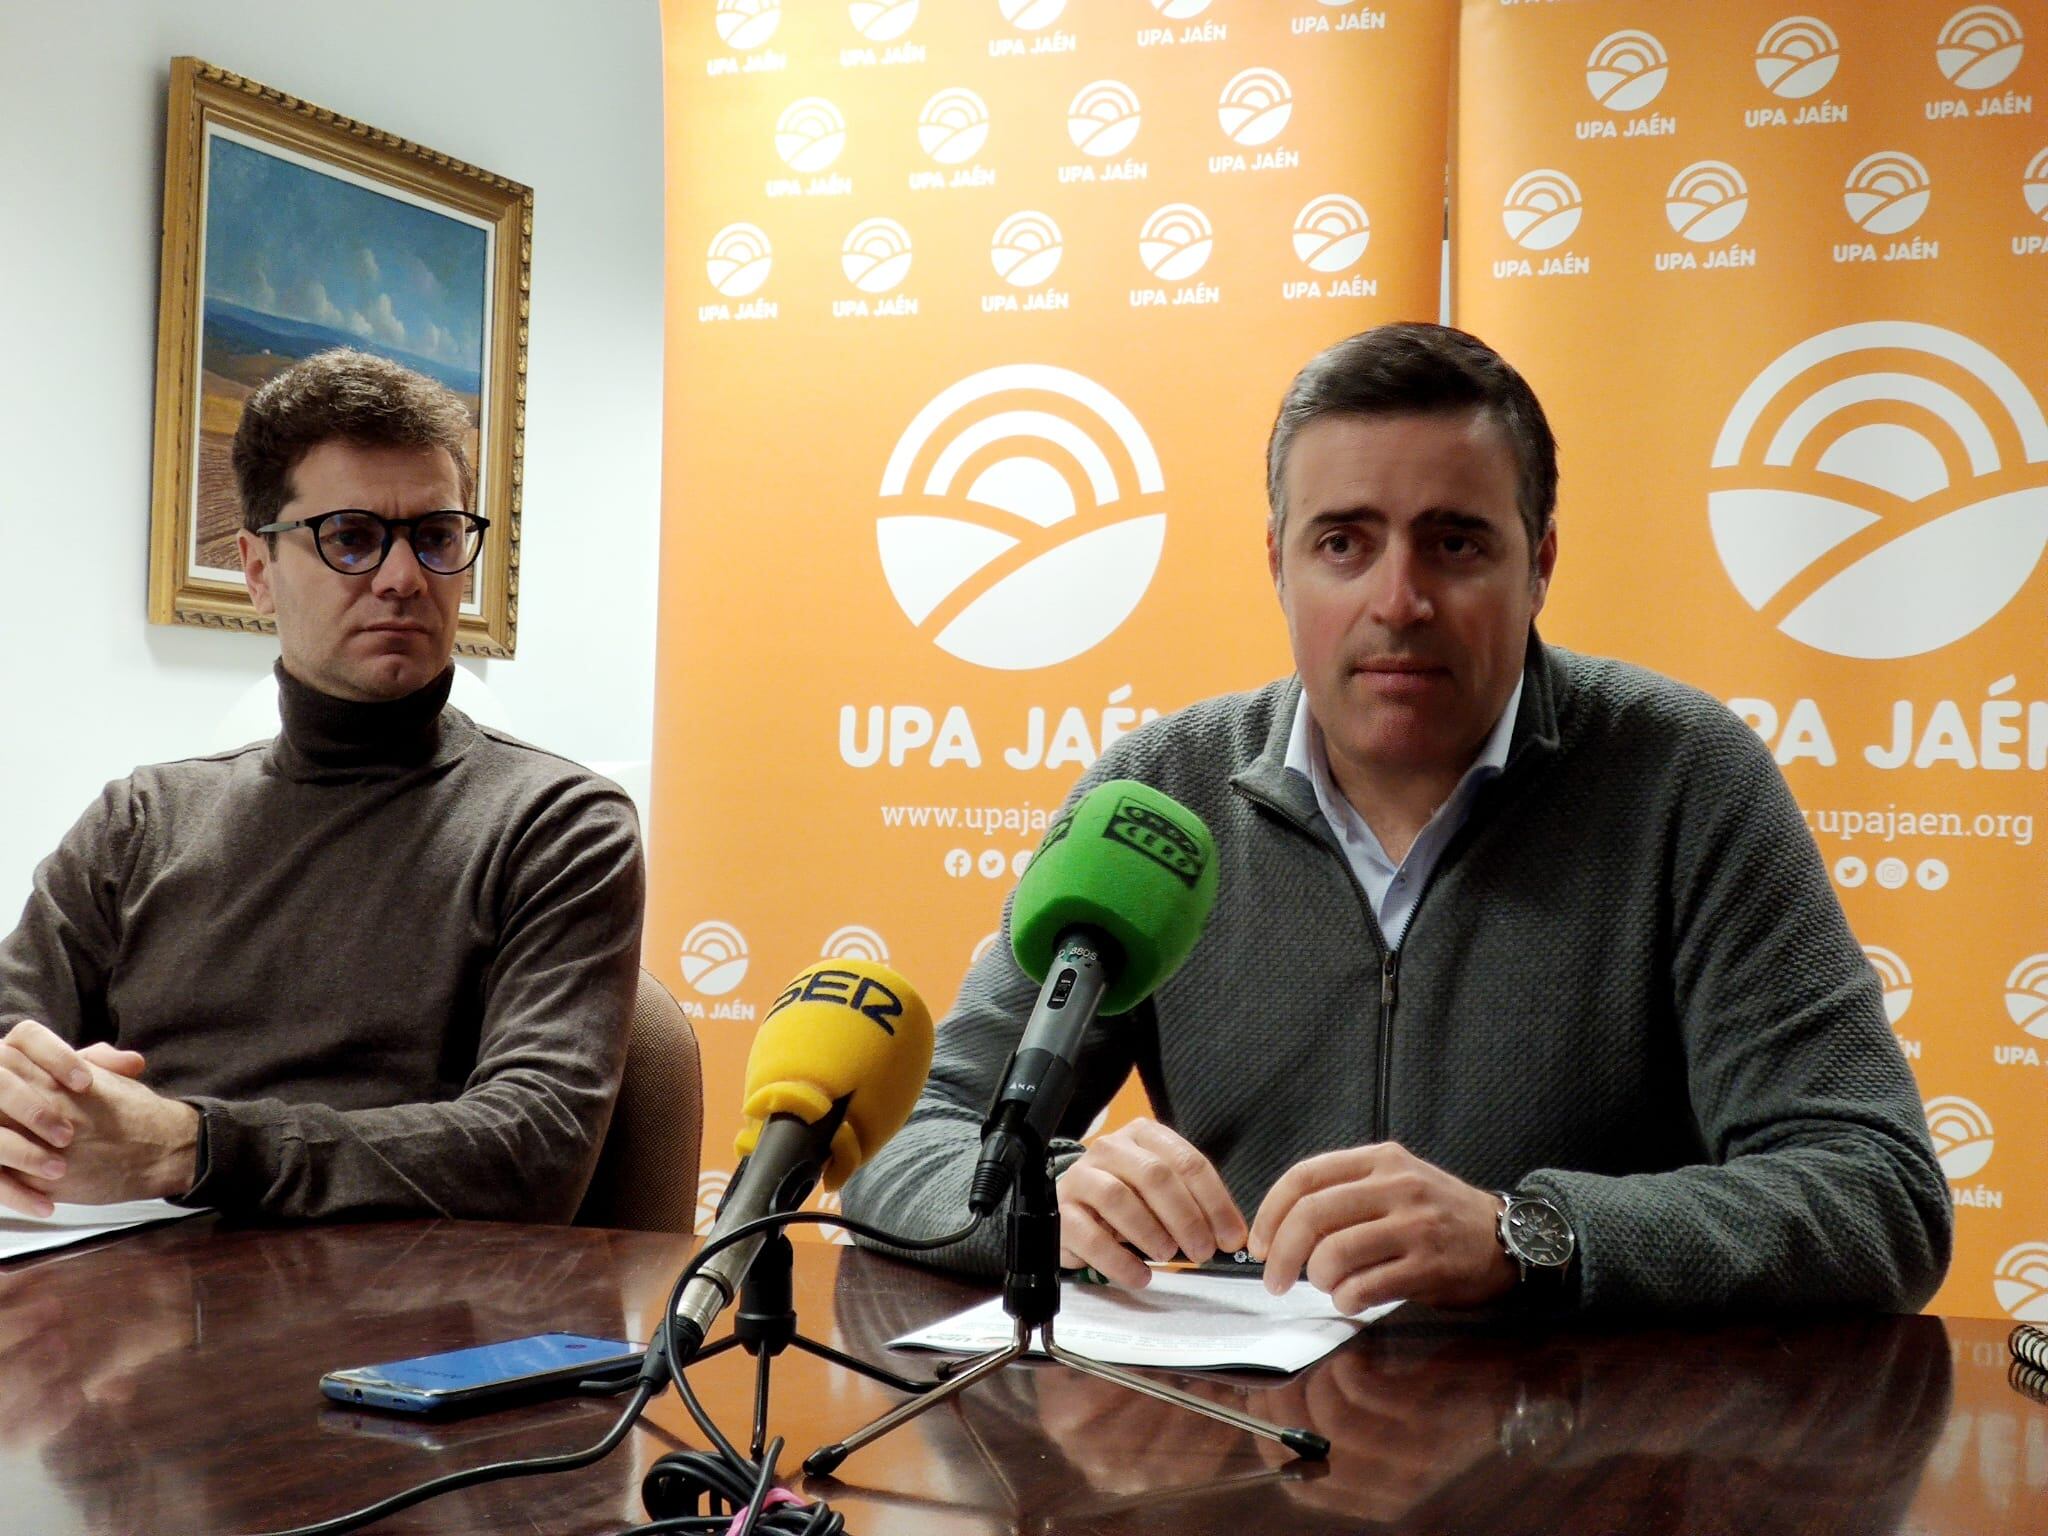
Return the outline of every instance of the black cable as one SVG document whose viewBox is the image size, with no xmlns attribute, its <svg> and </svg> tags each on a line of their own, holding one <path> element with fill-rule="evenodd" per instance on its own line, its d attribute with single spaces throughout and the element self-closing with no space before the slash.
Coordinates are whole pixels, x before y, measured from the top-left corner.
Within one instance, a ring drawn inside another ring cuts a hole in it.
<svg viewBox="0 0 2048 1536">
<path fill-rule="evenodd" d="M 697 1422 L 718 1447 L 718 1458 L 743 1470 L 750 1491 L 761 1471 L 740 1455 L 713 1424 L 684 1383 L 681 1372 L 687 1361 L 675 1366 L 675 1311 L 685 1288 L 711 1257 L 753 1236 L 800 1223 L 833 1225 L 904 1251 L 928 1251 L 962 1241 L 978 1227 L 981 1218 L 974 1218 L 961 1230 L 932 1239 L 906 1239 L 837 1213 L 801 1211 L 771 1214 L 743 1224 L 700 1247 L 686 1263 L 667 1297 L 662 1326 L 649 1348 L 632 1400 L 600 1440 L 578 1451 L 492 1463 L 431 1479 L 355 1511 L 311 1524 L 265 1533 L 261 1536 L 340 1536 L 440 1495 L 483 1483 L 578 1469 L 603 1459 L 615 1449 L 663 1386 L 660 1378 L 666 1374 L 678 1387 Z M 807 1507 L 812 1516 L 802 1528 L 770 1524 L 747 1528 L 774 1532 L 774 1536 L 827 1536 L 844 1528 L 838 1516 L 819 1504 Z M 716 1527 L 657 1521 L 648 1531 L 710 1531 L 731 1524 L 729 1513 Z M 789 1506 L 783 1506 L 767 1514 L 771 1522 Z M 751 1507 L 744 1495 L 733 1507 Z M 821 1525 L 815 1515 L 820 1510 L 828 1517 Z M 772 1456 L 766 1467 L 772 1481 Z"/>
<path fill-rule="evenodd" d="M 499 1462 L 451 1473 L 417 1485 L 357 1511 L 316 1523 L 268 1533 L 264 1536 L 338 1536 L 432 1498 L 481 1483 L 578 1469 L 602 1459 L 617 1447 L 655 1393 L 642 1383 L 620 1417 L 598 1442 L 579 1451 Z"/>
<path fill-rule="evenodd" d="M 760 1467 L 741 1454 L 705 1411 L 678 1365 L 667 1370 L 695 1423 L 716 1449 L 715 1454 L 680 1452 L 663 1457 L 651 1468 L 642 1488 L 655 1490 L 658 1502 L 680 1502 L 686 1498 L 694 1511 L 701 1496 L 737 1509 L 742 1505 L 728 1494 L 734 1478 L 745 1478 L 750 1485 L 771 1472 L 777 1440 Z M 678 1360 L 677 1310 L 686 1287 L 710 1257 L 761 1232 L 799 1224 L 831 1225 L 908 1252 L 930 1251 L 962 1242 L 977 1229 L 983 1218 L 975 1215 L 962 1229 L 933 1238 L 907 1240 L 839 1213 L 801 1211 L 771 1215 L 743 1224 L 698 1250 L 678 1277 L 666 1301 L 661 1329 L 650 1346 L 642 1377 L 643 1384 L 657 1373 L 659 1364 Z M 844 1529 L 843 1518 L 821 1501 L 810 1505 L 780 1506 L 767 1514 L 765 1524 L 754 1505 L 752 1519 L 738 1528 L 736 1536 L 765 1531 L 777 1536 L 835 1536 Z M 723 1531 L 723 1526 L 657 1523 L 642 1530 Z M 786 1523 L 784 1516 L 806 1517 L 801 1527 Z M 681 1516 L 685 1520 L 709 1517 Z"/>
</svg>

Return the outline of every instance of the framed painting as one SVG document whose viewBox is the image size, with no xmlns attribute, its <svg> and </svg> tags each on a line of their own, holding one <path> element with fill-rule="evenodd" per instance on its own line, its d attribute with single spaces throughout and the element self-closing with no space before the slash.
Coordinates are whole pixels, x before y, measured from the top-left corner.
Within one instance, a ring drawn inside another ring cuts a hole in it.
<svg viewBox="0 0 2048 1536">
<path fill-rule="evenodd" d="M 477 510 L 490 521 L 481 555 L 468 574 L 456 646 L 466 654 L 509 658 L 515 648 L 532 208 L 531 189 L 193 58 L 172 60 L 166 154 L 149 589 L 149 620 L 263 632 L 273 627 L 250 603 L 234 539 L 241 519 L 229 453 L 244 401 L 265 381 L 302 357 L 339 345 L 377 353 L 447 384 L 471 409 Z"/>
</svg>

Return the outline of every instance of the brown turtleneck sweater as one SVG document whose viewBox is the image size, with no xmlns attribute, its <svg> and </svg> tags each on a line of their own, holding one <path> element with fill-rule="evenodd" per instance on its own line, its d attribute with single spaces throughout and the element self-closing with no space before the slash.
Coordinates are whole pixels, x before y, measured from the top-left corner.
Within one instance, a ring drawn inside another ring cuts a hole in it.
<svg viewBox="0 0 2048 1536">
<path fill-rule="evenodd" d="M 416 694 L 380 704 L 342 701 L 303 686 L 278 667 L 284 731 L 274 740 L 212 757 L 150 766 L 108 786 L 39 869 L 19 927 L 0 944 L 0 1030 L 33 1016 L 76 1045 L 102 1040 L 145 1053 L 148 1085 L 197 1107 L 204 1120 L 200 1174 L 184 1203 L 297 1218 L 416 1214 L 566 1222 L 590 1176 L 618 1087 L 637 970 L 644 878 L 635 811 L 621 790 L 577 765 L 480 726 L 446 704 L 453 668 Z"/>
</svg>

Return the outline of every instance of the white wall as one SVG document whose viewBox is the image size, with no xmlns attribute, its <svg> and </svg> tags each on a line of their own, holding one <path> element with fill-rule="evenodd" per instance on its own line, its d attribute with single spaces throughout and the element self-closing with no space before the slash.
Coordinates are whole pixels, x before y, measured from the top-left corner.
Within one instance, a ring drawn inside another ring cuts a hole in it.
<svg viewBox="0 0 2048 1536">
<path fill-rule="evenodd" d="M 145 762 L 219 748 L 276 656 L 269 638 L 148 625 L 145 605 L 167 60 L 188 53 L 530 185 L 536 197 L 518 659 L 461 664 L 483 683 L 490 715 L 520 736 L 610 772 L 645 806 L 652 730 L 662 383 L 662 138 L 658 0 L 353 0 L 342 6 L 262 0 L 0 0 L 0 934 L 11 928 L 35 867 L 104 781 Z"/>
</svg>

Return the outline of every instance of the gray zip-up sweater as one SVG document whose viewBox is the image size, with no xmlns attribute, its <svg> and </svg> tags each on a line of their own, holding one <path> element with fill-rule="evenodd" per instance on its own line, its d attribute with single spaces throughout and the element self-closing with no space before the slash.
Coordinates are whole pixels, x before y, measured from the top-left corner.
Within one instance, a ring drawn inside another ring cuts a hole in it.
<svg viewBox="0 0 2048 1536">
<path fill-rule="evenodd" d="M 1885 1020 L 1878 981 L 1850 932 L 1803 817 L 1759 738 L 1714 699 L 1639 668 L 1544 646 L 1533 637 L 1509 757 L 1432 873 L 1399 952 L 1390 952 L 1306 780 L 1283 766 L 1299 681 L 1202 702 L 1117 741 L 1074 790 L 1120 776 L 1150 782 L 1203 817 L 1219 845 L 1220 898 L 1191 959 L 1149 1002 L 1091 1027 L 1063 1136 L 1078 1135 L 1135 1067 L 1158 1114 L 1215 1162 L 1247 1220 L 1282 1171 L 1315 1152 L 1391 1139 L 1479 1188 L 1534 1190 L 1561 1206 L 1580 1240 L 1576 1304 L 1602 1312 L 1850 1306 L 1915 1310 L 1937 1289 L 1950 1255 L 1953 1215 L 1913 1080 Z M 984 1111 L 1037 992 L 1009 954 L 1007 906 L 1001 941 L 971 970 L 939 1036 L 931 1078 L 909 1125 L 847 1185 L 846 1211 L 909 1237 L 959 1225 Z M 981 1274 L 1001 1269 L 1002 1221 L 939 1260 Z M 1054 1146 L 1062 1170 L 1081 1150 L 1064 1140 Z"/>
<path fill-rule="evenodd" d="M 20 925 L 0 943 L 0 1030 L 33 1016 L 76 1045 L 105 1040 L 146 1054 L 146 1084 L 202 1113 L 202 1163 L 186 1203 L 291 1218 L 422 1215 L 567 1222 L 588 1183 L 619 1085 L 636 982 L 644 880 L 635 809 L 619 788 L 573 763 L 477 725 L 447 703 L 453 672 L 396 701 L 356 704 L 313 691 L 279 668 L 282 734 L 219 756 L 148 766 L 109 786 L 38 870 Z"/>
</svg>

